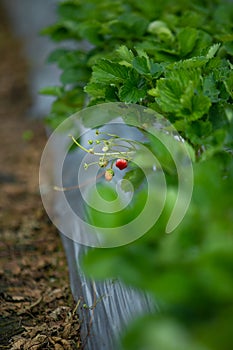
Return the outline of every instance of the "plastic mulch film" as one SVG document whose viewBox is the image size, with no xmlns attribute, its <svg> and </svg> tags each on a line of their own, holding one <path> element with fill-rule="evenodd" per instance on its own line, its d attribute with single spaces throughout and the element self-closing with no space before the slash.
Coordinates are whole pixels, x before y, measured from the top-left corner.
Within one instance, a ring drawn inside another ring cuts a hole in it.
<svg viewBox="0 0 233 350">
<path fill-rule="evenodd" d="M 138 315 L 150 312 L 156 308 L 149 296 L 126 286 L 122 283 L 116 280 L 113 281 L 109 280 L 97 283 L 85 277 L 79 266 L 79 261 L 81 256 L 86 253 L 87 248 L 77 243 L 62 235 L 63 244 L 65 248 L 69 266 L 70 279 L 72 292 L 76 302 L 81 301 L 78 309 L 78 313 L 81 321 L 81 333 L 84 349 L 93 350 L 99 350 L 120 349 L 119 338 L 121 333 L 125 328 L 129 322 L 136 318 Z"/>
</svg>

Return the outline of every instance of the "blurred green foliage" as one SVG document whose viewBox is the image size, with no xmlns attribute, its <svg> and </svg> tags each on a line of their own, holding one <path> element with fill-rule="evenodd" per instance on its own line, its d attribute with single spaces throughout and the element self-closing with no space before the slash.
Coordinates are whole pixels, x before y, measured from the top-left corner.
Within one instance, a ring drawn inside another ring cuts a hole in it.
<svg viewBox="0 0 233 350">
<path fill-rule="evenodd" d="M 220 166 L 220 162 L 215 159 L 199 163 L 194 165 L 195 180 L 192 202 L 184 219 L 177 229 L 167 236 L 164 231 L 172 207 L 173 191 L 172 187 L 168 188 L 167 202 L 161 217 L 154 227 L 143 237 L 135 242 L 123 247 L 108 249 L 92 249 L 84 259 L 85 272 L 100 280 L 108 278 L 119 278 L 127 284 L 148 292 L 161 304 L 160 314 L 146 319 L 146 327 L 144 319 L 134 325 L 130 333 L 126 335 L 124 342 L 126 349 L 153 349 L 157 348 L 167 350 L 172 349 L 220 349 L 229 350 L 233 341 L 232 325 L 233 321 L 233 281 L 232 277 L 233 267 L 233 232 L 232 228 L 233 214 L 232 190 L 233 186 L 233 163 L 230 156 L 224 167 Z M 109 225 L 119 225 L 123 222 L 115 223 L 111 221 Z M 178 328 L 178 335 L 174 338 L 176 328 Z M 99 222 L 106 218 L 98 216 Z M 148 335 L 152 340 L 145 341 Z"/>
<path fill-rule="evenodd" d="M 161 1 L 121 0 L 89 0 L 85 2 L 80 0 L 67 0 L 59 3 L 58 8 L 58 22 L 42 31 L 56 41 L 74 41 L 75 49 L 58 49 L 50 55 L 49 62 L 57 64 L 62 71 L 60 86 L 43 88 L 42 93 L 56 96 L 47 121 L 53 128 L 67 117 L 85 106 L 106 102 L 138 103 L 164 115 L 175 127 L 189 145 L 192 154 L 195 180 L 192 200 L 185 218 L 172 234 L 166 236 L 165 227 L 172 209 L 177 187 L 177 180 L 167 155 L 156 145 L 168 183 L 166 204 L 160 218 L 147 234 L 133 243 L 119 248 L 90 250 L 82 263 L 86 272 L 97 279 L 119 278 L 127 284 L 147 292 L 160 304 L 160 312 L 135 321 L 125 333 L 122 342 L 122 347 L 127 350 L 178 350 L 231 350 L 233 342 L 233 195 L 233 109 L 232 105 L 233 87 L 232 59 L 233 55 L 233 8 L 230 1 L 166 0 Z M 126 173 L 125 178 L 131 180 L 138 190 L 136 206 L 123 211 L 118 218 L 90 210 L 89 219 L 97 225 L 104 222 L 106 226 L 124 223 L 139 212 L 145 201 L 145 194 L 140 186 L 143 176 L 137 168 Z M 110 200 L 115 197 L 107 188 L 98 188 L 104 197 Z"/>
</svg>

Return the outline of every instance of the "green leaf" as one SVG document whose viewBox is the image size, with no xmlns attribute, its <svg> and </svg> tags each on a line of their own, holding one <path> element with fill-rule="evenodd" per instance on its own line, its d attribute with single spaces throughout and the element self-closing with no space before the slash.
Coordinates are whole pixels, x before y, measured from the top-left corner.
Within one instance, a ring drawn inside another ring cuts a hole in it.
<svg viewBox="0 0 233 350">
<path fill-rule="evenodd" d="M 140 15 L 135 13 L 129 12 L 121 14 L 118 18 L 111 22 L 109 26 L 112 33 L 112 36 L 118 38 L 138 38 L 140 37 L 146 32 L 148 24 L 149 21 Z"/>
<path fill-rule="evenodd" d="M 233 71 L 231 71 L 228 78 L 226 79 L 224 83 L 225 83 L 225 86 L 230 96 L 233 98 Z"/>
<path fill-rule="evenodd" d="M 60 48 L 58 49 L 57 49 L 53 51 L 52 52 L 48 57 L 47 60 L 49 63 L 53 63 L 58 62 L 61 57 L 69 51 L 66 49 Z"/>
<path fill-rule="evenodd" d="M 180 91 L 179 85 L 174 81 L 170 81 L 165 78 L 162 78 L 158 80 L 156 88 L 153 94 L 157 97 L 155 99 L 158 104 L 161 108 L 162 111 L 165 112 L 178 113 L 180 109 L 180 103 L 179 98 L 181 94 L 181 92 L 177 90 L 179 89 Z"/>
<path fill-rule="evenodd" d="M 65 70 L 64 71 L 61 76 L 60 79 L 63 84 L 80 84 L 89 80 L 90 74 L 89 70 L 86 68 L 81 67 L 77 67 L 75 68 L 69 68 Z"/>
<path fill-rule="evenodd" d="M 210 98 L 211 102 L 218 102 L 219 98 L 219 90 L 217 89 L 215 80 L 213 74 L 211 74 L 204 78 L 203 85 L 203 89 L 204 95 L 208 96 Z"/>
<path fill-rule="evenodd" d="M 204 31 L 200 30 L 199 29 L 197 39 L 194 47 L 191 53 L 192 53 L 192 57 L 206 55 L 207 53 L 208 48 L 212 45 L 213 41 L 213 39 L 211 35 Z"/>
<path fill-rule="evenodd" d="M 193 337 L 191 337 L 186 327 L 177 320 L 172 318 L 165 314 L 160 315 L 151 314 L 135 320 L 129 327 L 128 333 L 124 334 L 123 341 L 124 349 L 131 350 L 137 350 L 141 349 L 152 350 L 156 349 L 163 350 L 188 350 L 209 350 L 201 344 Z M 180 286 L 184 287 L 183 284 L 179 284 L 176 288 L 171 288 L 171 285 L 167 279 L 167 288 L 166 292 L 173 289 L 177 290 Z M 172 283 L 173 286 L 177 285 L 177 283 Z M 174 343 L 174 338 L 176 340 Z"/>
<path fill-rule="evenodd" d="M 177 36 L 178 40 L 179 46 L 180 55 L 183 57 L 191 53 L 196 43 L 198 35 L 198 31 L 194 28 L 191 28 L 187 27 L 180 30 Z"/>
<path fill-rule="evenodd" d="M 117 89 L 115 86 L 98 83 L 91 82 L 85 86 L 84 91 L 89 94 L 92 98 L 92 105 L 94 101 L 94 98 L 97 102 L 100 99 L 102 99 L 102 102 L 106 101 L 119 101 L 119 99 L 117 93 Z"/>
<path fill-rule="evenodd" d="M 40 89 L 39 93 L 43 95 L 47 95 L 56 96 L 58 97 L 62 95 L 64 91 L 64 88 L 63 87 L 55 86 L 47 86 L 49 87 L 45 87 L 41 89 Z"/>
<path fill-rule="evenodd" d="M 65 69 L 79 66 L 83 66 L 85 70 L 86 68 L 86 63 L 85 61 L 86 57 L 86 53 L 85 53 L 81 51 L 66 51 L 68 52 L 64 52 L 64 54 L 59 57 L 58 61 L 58 65 L 62 70 L 66 70 Z"/>
<path fill-rule="evenodd" d="M 155 63 L 150 58 L 150 72 L 154 79 L 155 78 L 159 78 L 163 73 L 165 69 L 164 65 L 163 64 Z"/>
<path fill-rule="evenodd" d="M 228 122 L 230 121 L 227 118 L 225 107 L 227 107 L 227 105 L 225 106 L 221 104 L 217 103 L 219 104 L 212 104 L 212 105 L 209 111 L 209 116 L 208 118 L 210 122 L 211 122 L 213 127 L 213 131 L 216 130 L 220 129 L 224 129 L 229 126 Z"/>
<path fill-rule="evenodd" d="M 80 19 L 84 18 L 82 17 L 84 8 L 81 9 L 81 7 L 79 3 L 77 2 L 66 1 L 65 3 L 64 1 L 59 5 L 58 10 L 58 12 L 60 16 L 64 19 L 70 19 L 75 20 Z"/>
<path fill-rule="evenodd" d="M 129 77 L 128 76 L 130 70 L 131 69 L 127 67 L 114 62 L 104 59 L 98 62 L 93 68 L 92 80 L 95 82 L 108 83 L 115 83 L 122 82 Z"/>
<path fill-rule="evenodd" d="M 207 114 L 211 105 L 211 102 L 209 98 L 208 97 L 201 94 L 196 94 L 198 95 L 193 95 L 192 102 L 192 107 L 190 115 L 188 112 L 186 115 L 187 120 L 192 121 L 196 120 L 203 117 L 206 113 Z"/>
<path fill-rule="evenodd" d="M 121 101 L 129 103 L 134 103 L 138 102 L 146 97 L 147 93 L 147 89 L 146 82 L 144 79 L 137 75 L 132 73 L 124 82 L 122 86 L 119 91 L 119 96 L 121 100 Z"/>
<path fill-rule="evenodd" d="M 68 39 L 71 37 L 71 33 L 69 29 L 62 23 L 59 23 L 59 22 L 54 25 L 51 26 L 44 29 L 40 32 L 43 35 L 49 35 L 52 39 L 53 41 L 58 42 Z"/>
<path fill-rule="evenodd" d="M 232 34 L 230 39 L 231 39 L 230 41 L 226 42 L 225 41 L 224 48 L 229 55 L 233 56 L 233 34 Z"/>
<path fill-rule="evenodd" d="M 182 10 L 181 16 L 175 17 L 176 23 L 175 21 L 175 26 L 179 25 L 181 27 L 188 27 L 197 28 L 202 28 L 202 27 L 206 20 L 204 11 L 202 12 L 203 11 L 198 12 L 193 9 L 187 9 L 183 11 Z"/>
<path fill-rule="evenodd" d="M 82 89 L 83 88 L 78 88 L 70 90 L 64 91 L 62 95 L 57 98 L 53 103 L 51 109 L 51 111 L 49 115 L 46 119 L 47 123 L 53 128 L 55 128 L 63 121 L 68 117 L 82 108 L 84 104 L 84 97 L 85 95 Z"/>
<path fill-rule="evenodd" d="M 205 56 L 209 59 L 212 59 L 215 55 L 219 49 L 221 45 L 219 42 L 218 44 L 216 44 L 212 45 L 208 51 L 207 55 Z"/>
<path fill-rule="evenodd" d="M 146 86 L 145 88 L 144 83 L 138 85 L 138 87 L 132 84 L 131 80 L 127 79 L 124 84 L 120 89 L 119 94 L 121 101 L 128 103 L 136 103 L 146 97 L 147 91 Z"/>
<path fill-rule="evenodd" d="M 131 170 L 127 171 L 124 177 L 124 179 L 129 181 L 134 187 L 135 190 L 139 188 L 142 183 L 145 179 L 145 175 L 142 170 L 138 167 L 136 167 Z M 132 186 L 128 187 L 127 182 L 122 181 L 121 186 L 122 189 L 126 192 L 127 192 L 131 191 L 131 187 Z"/>
<path fill-rule="evenodd" d="M 121 45 L 116 51 L 120 58 L 121 59 L 124 61 L 129 62 L 127 63 L 131 64 L 133 59 L 134 59 L 134 55 L 133 52 L 124 45 Z"/>
<path fill-rule="evenodd" d="M 209 98 L 202 93 L 201 78 L 201 73 L 200 69 L 195 69 L 191 70 L 185 69 L 178 69 L 171 71 L 167 71 L 166 77 L 158 80 L 156 90 L 156 102 L 161 106 L 162 111 L 172 113 L 178 117 L 182 117 L 188 120 L 195 120 L 200 118 L 207 113 L 211 104 Z"/>
<path fill-rule="evenodd" d="M 198 145 L 202 145 L 206 144 L 206 141 L 208 144 L 208 138 L 212 131 L 212 126 L 211 122 L 207 121 L 202 121 L 198 120 L 191 123 L 187 124 L 186 125 L 186 134 L 189 139 L 192 143 L 193 144 Z"/>
<path fill-rule="evenodd" d="M 101 23 L 95 20 L 90 20 L 79 24 L 78 28 L 78 32 L 79 34 L 82 38 L 87 40 L 92 44 L 100 46 L 103 42 L 102 32 L 101 34 L 102 28 Z"/>
<path fill-rule="evenodd" d="M 153 34 L 154 35 L 158 36 L 158 38 L 162 41 L 166 42 L 170 44 L 174 41 L 174 37 L 171 31 L 168 27 L 166 23 L 160 20 L 156 20 L 152 22 L 151 22 L 148 27 L 148 32 Z"/>
<path fill-rule="evenodd" d="M 110 101 L 114 102 L 119 101 L 118 93 L 118 89 L 114 86 L 110 85 L 111 86 L 107 86 L 105 91 L 105 95 L 106 101 L 110 102 Z"/>
<path fill-rule="evenodd" d="M 48 35 L 55 41 L 59 42 L 65 40 L 70 39 L 74 39 L 79 40 L 80 38 L 78 27 L 78 25 L 76 21 L 71 20 L 67 19 L 69 20 L 62 20 L 57 22 L 56 24 L 42 30 L 41 34 Z"/>
<path fill-rule="evenodd" d="M 215 70 L 213 72 L 215 79 L 219 81 L 223 81 L 224 82 L 229 76 L 229 74 L 231 70 L 231 68 L 228 61 L 223 59 L 219 63 L 215 68 Z"/>
<path fill-rule="evenodd" d="M 187 59 L 178 61 L 174 63 L 167 65 L 166 68 L 169 69 L 173 70 L 174 68 L 179 69 L 190 69 L 197 68 L 205 66 L 208 61 L 208 59 L 204 56 L 200 56 L 198 57 L 194 57 Z"/>
<path fill-rule="evenodd" d="M 143 74 L 150 74 L 150 70 L 149 63 L 147 58 L 142 56 L 143 57 L 135 57 L 133 60 L 132 64 L 134 68 L 138 73 Z"/>
<path fill-rule="evenodd" d="M 164 71 L 164 66 L 163 64 L 155 63 L 155 61 L 149 57 L 145 51 L 139 48 L 140 49 L 137 49 L 138 56 L 133 59 L 132 64 L 134 69 L 140 74 L 148 75 L 149 76 L 153 76 L 153 78 L 158 78 Z"/>
<path fill-rule="evenodd" d="M 92 250 L 89 250 L 87 255 L 83 256 L 82 262 L 82 266 L 86 274 L 88 274 L 92 277 L 94 274 L 96 279 L 101 280 L 108 278 L 112 278 L 114 274 L 114 271 L 115 267 L 120 260 L 117 256 L 117 251 L 114 249 L 110 250 L 104 249 L 103 255 L 102 255 L 100 260 L 99 257 L 100 251 L 94 249 L 90 249 Z"/>
<path fill-rule="evenodd" d="M 90 83 L 85 86 L 84 91 L 90 95 L 91 96 L 96 98 L 103 97 L 105 96 L 106 86 L 105 84 L 99 83 L 90 82 Z"/>
</svg>

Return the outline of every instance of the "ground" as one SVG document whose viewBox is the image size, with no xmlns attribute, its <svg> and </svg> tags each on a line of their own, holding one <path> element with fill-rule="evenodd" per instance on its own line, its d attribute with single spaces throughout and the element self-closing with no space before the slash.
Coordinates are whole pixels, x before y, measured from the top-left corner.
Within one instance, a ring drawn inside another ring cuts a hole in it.
<svg viewBox="0 0 233 350">
<path fill-rule="evenodd" d="M 27 81 L 28 68 L 21 52 L 21 45 L 11 34 L 2 10 L 0 9 L 0 123 L 0 165 L 0 232 L 1 236 L 0 251 L 0 305 L 1 309 L 0 324 L 0 349 L 57 349 L 82 349 L 79 335 L 80 325 L 76 310 L 77 306 L 73 300 L 69 286 L 68 270 L 64 252 L 61 243 L 59 235 L 55 228 L 50 222 L 43 208 L 40 198 L 38 184 L 38 171 L 41 154 L 46 142 L 46 137 L 43 124 L 37 120 L 32 120 L 29 115 L 30 99 Z"/>
</svg>

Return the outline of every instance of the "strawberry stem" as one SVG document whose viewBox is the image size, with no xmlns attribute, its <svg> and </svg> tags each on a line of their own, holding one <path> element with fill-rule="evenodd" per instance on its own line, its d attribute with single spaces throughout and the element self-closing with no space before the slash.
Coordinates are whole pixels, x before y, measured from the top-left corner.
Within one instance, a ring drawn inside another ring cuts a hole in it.
<svg viewBox="0 0 233 350">
<path fill-rule="evenodd" d="M 75 144 L 84 151 L 88 153 L 93 153 L 91 151 L 84 147 L 80 144 L 78 142 L 72 135 L 69 135 Z"/>
</svg>

